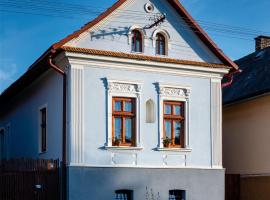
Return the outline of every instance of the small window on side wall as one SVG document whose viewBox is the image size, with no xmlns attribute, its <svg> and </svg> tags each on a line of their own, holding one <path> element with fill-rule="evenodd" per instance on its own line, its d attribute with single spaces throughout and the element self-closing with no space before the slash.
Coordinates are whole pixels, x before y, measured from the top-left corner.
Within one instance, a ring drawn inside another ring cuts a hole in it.
<svg viewBox="0 0 270 200">
<path fill-rule="evenodd" d="M 143 38 L 141 32 L 137 30 L 133 30 L 132 33 L 132 51 L 135 52 L 142 52 L 143 48 L 143 40 L 142 40 Z"/>
<path fill-rule="evenodd" d="M 185 190 L 170 190 L 169 193 L 169 200 L 186 200 L 186 197 Z"/>
<path fill-rule="evenodd" d="M 133 200 L 133 191 L 131 190 L 116 190 L 115 193 L 115 200 Z"/>
<path fill-rule="evenodd" d="M 4 159 L 4 155 L 5 153 L 4 152 L 5 148 L 4 137 L 5 133 L 5 129 L 4 128 L 0 128 L 0 162 L 1 164 L 1 160 Z"/>
<path fill-rule="evenodd" d="M 47 151 L 47 108 L 45 107 L 41 109 L 40 110 L 40 153 L 43 153 Z"/>
<path fill-rule="evenodd" d="M 166 55 L 166 41 L 164 35 L 160 33 L 159 32 L 156 36 L 156 54 L 159 55 Z"/>
</svg>

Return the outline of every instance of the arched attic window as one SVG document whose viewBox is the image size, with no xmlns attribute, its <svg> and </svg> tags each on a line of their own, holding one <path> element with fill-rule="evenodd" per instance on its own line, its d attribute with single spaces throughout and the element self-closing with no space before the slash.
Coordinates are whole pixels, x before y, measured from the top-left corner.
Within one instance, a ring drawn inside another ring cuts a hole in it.
<svg viewBox="0 0 270 200">
<path fill-rule="evenodd" d="M 143 37 L 140 31 L 135 29 L 135 30 L 132 31 L 132 51 L 135 52 L 142 52 L 143 48 Z"/>
<path fill-rule="evenodd" d="M 169 33 L 165 30 L 161 29 L 157 29 L 153 32 L 152 36 L 153 46 L 155 49 L 156 56 L 157 55 L 168 55 L 168 52 L 170 48 L 170 41 L 171 41 Z"/>
<path fill-rule="evenodd" d="M 156 38 L 156 54 L 159 55 L 166 55 L 166 40 L 163 34 L 159 33 L 157 33 Z"/>
</svg>

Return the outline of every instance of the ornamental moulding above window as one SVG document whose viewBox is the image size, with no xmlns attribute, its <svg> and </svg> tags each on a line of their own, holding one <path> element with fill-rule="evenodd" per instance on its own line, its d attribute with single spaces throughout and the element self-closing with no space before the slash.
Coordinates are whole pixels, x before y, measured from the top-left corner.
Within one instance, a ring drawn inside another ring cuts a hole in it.
<svg viewBox="0 0 270 200">
<path fill-rule="evenodd" d="M 108 84 L 108 92 L 112 93 L 112 92 L 129 93 L 137 93 L 141 92 L 141 85 L 136 83 L 125 82 L 121 81 L 107 80 Z"/>
<path fill-rule="evenodd" d="M 180 86 L 168 85 L 158 84 L 158 93 L 163 96 L 172 97 L 178 97 L 185 98 L 189 98 L 190 92 L 190 87 L 186 86 Z"/>
</svg>

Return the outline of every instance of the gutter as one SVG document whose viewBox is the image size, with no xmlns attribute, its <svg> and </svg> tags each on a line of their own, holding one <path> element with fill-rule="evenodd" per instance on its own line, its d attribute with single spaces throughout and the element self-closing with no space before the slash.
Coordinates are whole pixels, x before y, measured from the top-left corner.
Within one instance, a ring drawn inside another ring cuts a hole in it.
<svg viewBox="0 0 270 200">
<path fill-rule="evenodd" d="M 222 88 L 228 87 L 229 86 L 233 83 L 234 77 L 234 75 L 242 72 L 242 70 L 239 69 L 235 70 L 234 70 L 223 76 L 225 77 L 223 78 L 227 78 L 229 80 L 223 83 L 222 84 Z"/>
<path fill-rule="evenodd" d="M 67 99 L 66 101 L 67 95 L 67 76 L 65 72 L 59 67 L 53 63 L 53 59 L 52 57 L 56 52 L 56 50 L 52 49 L 51 50 L 48 58 L 48 62 L 51 68 L 61 75 L 63 76 L 63 98 L 62 125 L 62 198 L 60 199 L 65 200 L 67 199 L 67 154 L 66 156 L 67 148 L 67 136 L 66 125 L 67 109 L 66 107 L 67 103 Z"/>
</svg>

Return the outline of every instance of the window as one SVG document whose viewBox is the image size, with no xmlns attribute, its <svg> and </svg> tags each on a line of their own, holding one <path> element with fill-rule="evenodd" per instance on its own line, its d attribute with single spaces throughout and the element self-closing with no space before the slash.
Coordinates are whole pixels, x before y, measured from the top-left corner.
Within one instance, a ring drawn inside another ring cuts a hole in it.
<svg viewBox="0 0 270 200">
<path fill-rule="evenodd" d="M 170 101 L 164 101 L 164 112 L 163 110 L 164 116 L 163 115 L 164 123 L 164 138 L 167 138 L 171 140 L 171 146 L 174 147 L 184 147 L 184 120 L 185 122 L 184 113 L 184 102 Z"/>
<path fill-rule="evenodd" d="M 0 163 L 3 158 L 4 160 L 4 149 L 5 147 L 4 144 L 5 146 L 4 141 L 4 131 L 5 133 L 4 129 L 0 129 Z"/>
<path fill-rule="evenodd" d="M 159 32 L 156 36 L 156 54 L 161 55 L 166 55 L 166 48 L 165 37 L 160 33 Z"/>
<path fill-rule="evenodd" d="M 141 32 L 137 30 L 133 30 L 132 33 L 132 51 L 135 52 L 142 52 L 142 36 Z"/>
<path fill-rule="evenodd" d="M 142 83 L 135 81 L 106 79 L 107 112 L 106 127 L 107 125 L 106 134 L 106 138 L 105 149 L 119 149 L 120 144 L 121 142 L 121 149 L 126 149 L 141 150 L 142 148 L 140 138 L 140 127 L 141 105 L 141 99 Z M 115 136 L 121 136 L 121 140 L 115 141 Z M 130 139 L 126 136 L 131 136 L 131 142 L 123 146 Z M 127 117 L 128 121 L 122 121 L 126 119 Z M 113 126 L 116 122 L 116 127 Z M 121 141 L 125 139 L 124 143 Z M 125 134 L 125 137 L 122 136 Z"/>
<path fill-rule="evenodd" d="M 116 191 L 115 192 L 115 200 L 132 200 L 133 198 L 133 191 L 131 190 L 118 190 Z"/>
<path fill-rule="evenodd" d="M 185 200 L 185 191 L 183 190 L 170 190 L 169 193 L 169 200 Z"/>
<path fill-rule="evenodd" d="M 46 107 L 41 109 L 40 110 L 40 152 L 42 153 L 47 151 L 47 109 Z"/>
<path fill-rule="evenodd" d="M 132 98 L 113 97 L 113 120 L 112 118 L 113 123 L 112 128 L 113 126 L 113 146 L 135 146 L 135 133 L 136 113 L 135 103 L 136 99 Z"/>
<path fill-rule="evenodd" d="M 190 106 L 190 97 L 191 87 L 187 85 L 167 84 L 157 83 L 158 102 L 159 130 L 159 138 L 158 143 L 157 150 L 162 151 L 182 151 L 189 152 L 193 149 L 190 148 L 190 122 L 189 118 Z M 171 146 L 173 148 L 167 148 Z"/>
</svg>

